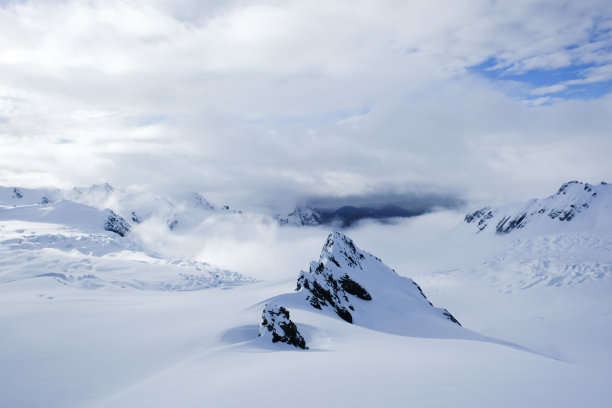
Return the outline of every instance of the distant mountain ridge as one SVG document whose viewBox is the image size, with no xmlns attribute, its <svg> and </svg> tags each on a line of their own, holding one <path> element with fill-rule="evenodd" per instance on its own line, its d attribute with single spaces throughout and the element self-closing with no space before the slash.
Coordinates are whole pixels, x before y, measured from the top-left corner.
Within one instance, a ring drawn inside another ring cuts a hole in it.
<svg viewBox="0 0 612 408">
<path fill-rule="evenodd" d="M 141 223 L 153 217 L 163 220 L 170 231 L 198 223 L 213 213 L 241 214 L 241 211 L 231 210 L 229 206 L 225 205 L 218 208 L 207 200 L 200 193 L 192 192 L 165 197 L 145 192 L 139 192 L 116 189 L 107 183 L 85 187 L 75 187 L 69 190 L 51 189 L 32 189 L 16 187 L 0 187 L 0 205 L 11 207 L 19 207 L 29 205 L 51 205 L 56 202 L 65 201 L 81 204 L 102 211 L 111 211 L 114 218 L 105 224 L 111 231 L 124 234 L 129 230 L 130 223 L 135 224 Z"/>
<path fill-rule="evenodd" d="M 417 209 L 409 210 L 397 205 L 389 204 L 381 207 L 365 207 L 346 205 L 336 209 L 328 209 L 314 208 L 310 206 L 301 207 L 301 206 L 296 207 L 286 218 L 276 217 L 281 224 L 286 224 L 302 226 L 311 226 L 329 224 L 336 224 L 344 228 L 349 227 L 361 220 L 368 219 L 382 220 L 395 217 L 411 217 L 421 215 L 431 211 L 426 209 Z"/>
<path fill-rule="evenodd" d="M 493 231 L 498 235 L 508 234 L 518 230 L 529 229 L 548 231 L 602 227 L 606 225 L 612 225 L 612 186 L 604 182 L 598 185 L 594 185 L 577 181 L 571 181 L 562 185 L 556 193 L 543 199 L 534 199 L 518 205 L 508 205 L 496 208 L 484 207 L 466 215 L 464 219 L 465 223 L 475 227 L 477 234 L 487 231 Z"/>
</svg>

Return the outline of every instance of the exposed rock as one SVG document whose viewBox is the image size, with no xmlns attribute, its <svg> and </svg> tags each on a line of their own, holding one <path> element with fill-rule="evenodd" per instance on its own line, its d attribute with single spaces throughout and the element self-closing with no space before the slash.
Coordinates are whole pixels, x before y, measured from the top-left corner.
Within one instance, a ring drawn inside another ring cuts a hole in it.
<svg viewBox="0 0 612 408">
<path fill-rule="evenodd" d="M 19 199 L 23 198 L 23 195 L 20 189 L 18 188 L 13 188 L 13 191 L 12 198 Z"/>
<path fill-rule="evenodd" d="M 142 222 L 142 220 L 137 215 L 135 211 L 132 211 L 131 214 L 131 219 L 133 222 L 138 224 Z"/>
<path fill-rule="evenodd" d="M 265 305 L 262 315 L 262 322 L 260 326 L 259 336 L 263 336 L 270 335 L 273 343 L 280 342 L 286 343 L 302 349 L 308 349 L 305 340 L 299 332 L 296 325 L 291 321 L 289 311 L 283 307 L 274 303 L 270 303 Z"/>
<path fill-rule="evenodd" d="M 477 233 L 483 230 L 488 226 L 487 221 L 493 218 L 494 214 L 490 207 L 485 207 L 472 213 L 467 214 L 464 219 L 467 224 L 478 221 L 477 226 L 478 230 Z"/>
<path fill-rule="evenodd" d="M 297 291 L 303 291 L 306 295 L 306 299 L 312 307 L 321 310 L 327 309 L 332 311 L 341 318 L 349 323 L 355 323 L 354 314 L 368 307 L 368 303 L 372 301 L 374 287 L 380 295 L 377 307 L 404 308 L 406 304 L 394 306 L 393 302 L 416 302 L 418 309 L 426 309 L 428 313 L 432 312 L 455 323 L 460 324 L 447 310 L 434 308 L 414 281 L 400 276 L 391 269 L 382 263 L 380 259 L 356 247 L 353 241 L 345 235 L 335 232 L 330 234 L 323 248 L 318 262 L 312 262 L 308 272 L 302 271 L 297 280 Z M 387 319 L 384 315 L 380 319 Z"/>
<path fill-rule="evenodd" d="M 178 220 L 174 217 L 172 217 L 167 220 L 167 225 L 170 231 L 173 231 L 176 227 L 178 224 Z"/>
<path fill-rule="evenodd" d="M 108 215 L 104 223 L 104 229 L 108 231 L 116 233 L 123 237 L 129 232 L 131 227 L 129 223 L 124 219 L 109 209 L 104 212 Z"/>
<path fill-rule="evenodd" d="M 212 204 L 207 200 L 201 195 L 201 194 L 193 192 L 191 197 L 196 206 L 204 209 L 208 211 L 215 211 L 215 208 L 213 204 Z"/>
<path fill-rule="evenodd" d="M 498 234 L 507 233 L 515 229 L 523 228 L 525 225 L 525 221 L 527 214 L 525 213 L 521 213 L 516 216 L 510 221 L 510 217 L 506 217 L 501 220 L 496 227 L 496 231 Z"/>
</svg>

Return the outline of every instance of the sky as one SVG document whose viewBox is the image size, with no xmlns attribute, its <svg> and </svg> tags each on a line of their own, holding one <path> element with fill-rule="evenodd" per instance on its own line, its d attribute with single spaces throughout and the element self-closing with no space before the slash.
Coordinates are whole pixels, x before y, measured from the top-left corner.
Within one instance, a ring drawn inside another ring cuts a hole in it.
<svg viewBox="0 0 612 408">
<path fill-rule="evenodd" d="M 144 188 L 162 192 L 199 191 L 212 201 L 228 203 L 235 207 L 264 206 L 286 208 L 313 197 L 326 198 L 422 194 L 449 194 L 471 202 L 495 204 L 553 194 L 563 182 L 576 179 L 592 183 L 612 180 L 612 6 L 608 0 L 554 1 L 234 1 L 9 1 L 0 1 L 0 185 L 69 187 L 107 182 L 119 188 Z"/>
</svg>

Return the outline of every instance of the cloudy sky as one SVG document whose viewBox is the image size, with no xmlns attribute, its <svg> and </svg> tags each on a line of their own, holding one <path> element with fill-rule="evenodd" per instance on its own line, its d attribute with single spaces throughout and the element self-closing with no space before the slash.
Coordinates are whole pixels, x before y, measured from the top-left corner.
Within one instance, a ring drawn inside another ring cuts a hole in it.
<svg viewBox="0 0 612 408">
<path fill-rule="evenodd" d="M 67 187 L 107 182 L 119 187 L 141 186 L 161 191 L 198 190 L 214 201 L 284 206 L 311 196 L 349 196 L 447 191 L 469 199 L 498 202 L 552 194 L 563 181 L 577 179 L 595 183 L 612 178 L 612 6 L 609 0 L 543 1 L 354 1 L 162 1 L 0 1 L 0 185 Z"/>
</svg>

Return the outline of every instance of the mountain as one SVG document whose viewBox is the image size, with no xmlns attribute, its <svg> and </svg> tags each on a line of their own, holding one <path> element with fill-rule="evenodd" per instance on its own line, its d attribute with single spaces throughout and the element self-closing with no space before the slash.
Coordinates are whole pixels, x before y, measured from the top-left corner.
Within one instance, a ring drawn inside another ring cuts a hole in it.
<svg viewBox="0 0 612 408">
<path fill-rule="evenodd" d="M 3 261 L 0 265 L 0 284 L 35 279 L 52 280 L 66 286 L 89 289 L 112 287 L 167 291 L 195 290 L 221 286 L 225 287 L 252 282 L 250 278 L 194 260 L 161 259 L 156 254 L 147 252 L 135 241 L 130 233 L 132 225 L 111 209 L 100 209 L 64 198 L 68 197 L 93 204 L 97 200 L 101 208 L 114 190 L 107 185 L 69 191 L 10 188 L 0 188 L 0 257 Z M 198 197 L 194 196 L 195 205 L 207 205 Z"/>
<path fill-rule="evenodd" d="M 395 217 L 412 217 L 426 213 L 429 210 L 408 210 L 399 206 L 390 204 L 379 207 L 365 207 L 346 205 L 339 208 L 326 209 L 316 208 L 309 206 L 302 207 L 298 205 L 285 219 L 278 216 L 275 218 L 282 224 L 287 224 L 301 226 L 309 226 L 329 224 L 336 224 L 344 228 L 349 227 L 361 220 L 366 219 L 373 219 L 382 220 Z"/>
<path fill-rule="evenodd" d="M 30 204 L 10 206 L 6 206 L 0 205 L 0 220 L 12 220 L 26 222 L 46 223 L 64 225 L 79 228 L 82 232 L 99 233 L 103 230 L 115 233 L 122 237 L 129 232 L 131 227 L 129 223 L 110 209 L 99 210 L 89 206 L 67 200 L 53 201 L 43 201 L 36 204 Z M 18 200 L 31 201 L 29 198 L 22 197 Z"/>
<path fill-rule="evenodd" d="M 58 189 L 31 189 L 16 187 L 8 187 L 0 186 L 0 205 L 9 206 L 29 205 L 38 204 L 44 204 L 64 198 L 64 193 Z"/>
<path fill-rule="evenodd" d="M 464 221 L 474 227 L 475 233 L 488 232 L 500 235 L 507 234 L 520 230 L 528 230 L 541 232 L 572 231 L 594 228 L 607 228 L 612 227 L 612 186 L 604 182 L 598 185 L 593 185 L 577 181 L 571 181 L 562 185 L 556 193 L 543 199 L 534 199 L 522 204 L 502 206 L 497 208 L 485 207 L 466 215 Z"/>
<path fill-rule="evenodd" d="M 117 216 L 132 224 L 138 224 L 149 220 L 153 220 L 165 223 L 169 230 L 188 229 L 214 214 L 242 214 L 242 212 L 230 209 L 227 205 L 218 207 L 214 205 L 198 192 L 191 192 L 166 196 L 162 196 L 143 191 L 117 189 L 107 183 L 85 187 L 75 187 L 69 190 L 51 189 L 29 189 L 17 187 L 0 187 L 0 205 L 11 206 L 19 206 L 51 203 L 63 200 L 85 205 L 103 211 L 110 209 Z"/>
<path fill-rule="evenodd" d="M 274 314 L 269 310 L 264 310 L 264 320 L 274 319 L 274 315 L 280 316 L 285 325 L 291 323 L 288 310 L 297 308 L 315 311 L 341 319 L 345 322 L 383 332 L 411 336 L 427 337 L 482 338 L 475 333 L 463 329 L 455 317 L 445 309 L 436 308 L 428 300 L 419 286 L 411 279 L 399 275 L 375 256 L 358 248 L 350 238 L 338 232 L 334 232 L 327 237 L 318 261 L 312 261 L 308 271 L 303 271 L 298 275 L 296 292 L 277 296 L 268 300 L 266 305 L 273 305 Z M 285 338 L 299 341 L 283 332 L 272 332 L 277 339 Z M 266 322 L 266 326 L 274 326 Z"/>
<path fill-rule="evenodd" d="M 190 225 L 177 209 L 177 231 L 166 231 L 167 211 L 183 205 L 196 215 L 224 214 L 223 208 L 207 209 L 193 195 L 156 201 L 153 195 L 133 193 L 129 199 L 117 190 L 99 186 L 71 200 L 62 194 L 42 204 L 42 191 L 0 189 L 0 300 L 0 405 L 10 407 L 150 407 L 187 406 L 252 407 L 337 405 L 346 407 L 415 405 L 421 407 L 612 407 L 609 382 L 612 372 L 612 257 L 612 233 L 605 227 L 606 209 L 595 201 L 570 220 L 531 220 L 522 228 L 495 235 L 495 224 L 475 235 L 475 227 L 453 212 L 433 213 L 402 223 L 356 227 L 353 238 L 315 228 L 272 228 L 255 235 L 236 228 L 233 243 L 205 229 L 184 236 L 180 230 Z M 205 263 L 203 259 L 164 258 L 147 249 L 162 246 L 203 245 L 198 237 L 209 232 L 222 261 L 245 260 L 239 269 L 255 279 Z M 125 237 L 103 229 L 106 207 L 133 225 Z M 138 212 L 142 225 L 123 216 L 139 209 L 152 208 L 151 216 Z M 399 274 L 371 254 L 356 247 L 358 241 L 396 267 Z M 318 257 L 300 274 L 295 273 L 315 252 Z M 95 195 L 100 202 L 76 202 Z M 513 216 L 521 204 L 507 206 Z"/>
<path fill-rule="evenodd" d="M 318 210 L 313 208 L 309 206 L 303 207 L 297 206 L 292 212 L 288 214 L 286 218 L 282 218 L 279 214 L 274 217 L 281 225 L 287 224 L 299 226 L 309 226 L 320 225 L 325 223 L 324 217 L 322 215 Z"/>
</svg>

